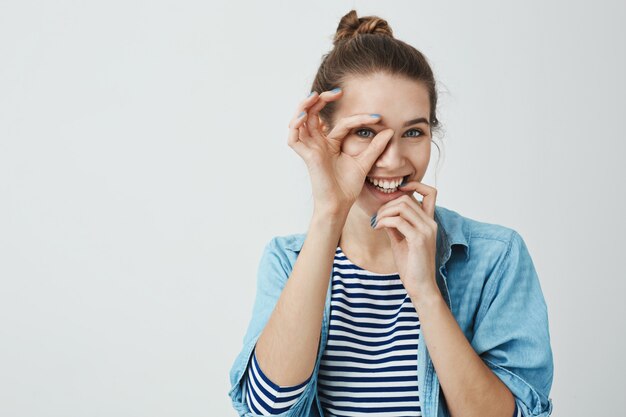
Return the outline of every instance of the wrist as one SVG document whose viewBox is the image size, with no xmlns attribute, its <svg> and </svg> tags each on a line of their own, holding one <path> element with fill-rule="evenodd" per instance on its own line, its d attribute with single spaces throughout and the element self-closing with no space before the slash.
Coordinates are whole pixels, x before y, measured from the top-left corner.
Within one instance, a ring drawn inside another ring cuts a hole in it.
<svg viewBox="0 0 626 417">
<path fill-rule="evenodd" d="M 419 305 L 431 304 L 436 302 L 443 301 L 443 297 L 439 289 L 435 283 L 431 284 L 422 286 L 424 287 L 413 290 L 408 293 L 410 298 L 414 304 Z"/>
<path fill-rule="evenodd" d="M 344 223 L 347 218 L 350 211 L 350 207 L 346 205 L 335 205 L 333 206 L 314 206 L 313 215 L 314 218 L 324 219 L 324 220 Z"/>
<path fill-rule="evenodd" d="M 317 230 L 325 230 L 328 232 L 333 232 L 337 234 L 337 238 L 341 235 L 346 221 L 348 213 L 344 210 L 330 209 L 315 209 L 311 218 L 310 227 L 314 228 Z"/>
</svg>

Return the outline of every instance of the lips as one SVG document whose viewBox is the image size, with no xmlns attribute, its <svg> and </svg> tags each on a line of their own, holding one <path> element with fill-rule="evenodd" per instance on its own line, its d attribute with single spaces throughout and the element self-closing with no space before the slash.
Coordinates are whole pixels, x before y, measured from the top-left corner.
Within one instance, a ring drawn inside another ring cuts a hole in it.
<svg viewBox="0 0 626 417">
<path fill-rule="evenodd" d="M 407 191 L 402 191 L 398 188 L 395 189 L 395 191 L 389 192 L 382 191 L 377 187 L 369 181 L 365 181 L 365 188 L 368 189 L 371 194 L 379 201 L 383 203 L 393 200 L 403 195 L 411 193 Z"/>
<path fill-rule="evenodd" d="M 387 192 L 388 194 L 389 190 L 397 191 L 398 187 L 405 184 L 408 180 L 409 174 L 403 177 L 387 178 L 366 177 L 366 183 L 368 183 L 375 187 L 382 192 Z M 386 185 L 387 187 L 382 186 Z"/>
</svg>

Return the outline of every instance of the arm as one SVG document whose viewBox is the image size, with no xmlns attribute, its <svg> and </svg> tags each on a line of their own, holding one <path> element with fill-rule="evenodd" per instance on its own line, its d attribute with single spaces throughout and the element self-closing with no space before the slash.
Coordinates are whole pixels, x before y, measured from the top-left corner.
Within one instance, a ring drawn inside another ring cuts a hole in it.
<svg viewBox="0 0 626 417">
<path fill-rule="evenodd" d="M 282 386 L 298 385 L 309 378 L 312 374 L 319 349 L 319 344 L 325 299 L 337 245 L 348 213 L 341 210 L 341 214 L 322 212 L 314 212 L 307 236 L 297 260 L 273 311 L 256 344 L 257 359 L 266 376 L 276 384 Z"/>
<path fill-rule="evenodd" d="M 548 397 L 553 377 L 553 362 L 548 324 L 547 308 L 536 271 L 526 245 L 520 235 L 513 231 L 507 249 L 496 266 L 495 272 L 486 282 L 474 324 L 474 333 L 470 342 L 465 337 L 437 288 L 431 288 L 411 297 L 419 314 L 423 333 L 451 413 L 453 417 L 474 416 L 511 416 L 514 411 L 525 417 L 548 417 L 552 411 L 552 400 Z"/>
<path fill-rule="evenodd" d="M 420 318 L 421 331 L 425 340 L 449 408 L 452 417 L 478 416 L 485 417 L 507 417 L 516 416 L 514 398 L 505 384 L 489 369 L 472 348 L 445 302 L 438 288 L 434 288 L 431 292 L 424 291 L 418 296 L 411 297 Z"/>
<path fill-rule="evenodd" d="M 304 382 L 294 386 L 280 386 L 274 383 L 265 375 L 260 367 L 256 358 L 255 353 L 247 370 L 247 383 L 246 402 L 250 409 L 257 414 L 266 415 L 279 415 L 290 409 L 296 402 L 303 393 L 311 377 Z"/>
</svg>

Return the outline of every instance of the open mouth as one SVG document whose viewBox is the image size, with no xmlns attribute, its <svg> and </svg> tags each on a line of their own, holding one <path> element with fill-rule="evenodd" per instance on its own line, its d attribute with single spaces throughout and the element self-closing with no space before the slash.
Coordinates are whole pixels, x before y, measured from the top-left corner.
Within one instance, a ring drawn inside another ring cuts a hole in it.
<svg viewBox="0 0 626 417">
<path fill-rule="evenodd" d="M 399 184 L 408 181 L 409 174 L 399 179 L 389 181 L 387 180 L 383 180 L 373 179 L 369 177 L 366 177 L 366 181 L 370 183 L 372 187 L 381 192 L 389 194 L 398 191 Z"/>
</svg>

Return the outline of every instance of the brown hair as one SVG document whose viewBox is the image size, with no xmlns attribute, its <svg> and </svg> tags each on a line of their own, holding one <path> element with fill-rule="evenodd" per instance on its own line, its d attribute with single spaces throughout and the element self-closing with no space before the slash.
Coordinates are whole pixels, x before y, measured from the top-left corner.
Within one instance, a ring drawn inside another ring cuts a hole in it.
<svg viewBox="0 0 626 417">
<path fill-rule="evenodd" d="M 321 92 L 330 90 L 336 87 L 342 87 L 346 78 L 352 76 L 363 76 L 374 73 L 385 73 L 404 77 L 422 83 L 427 89 L 430 101 L 430 124 L 431 132 L 439 131 L 440 125 L 436 113 L 438 95 L 433 72 L 425 56 L 414 47 L 398 39 L 394 38 L 392 30 L 387 21 L 377 16 L 357 17 L 356 10 L 352 10 L 341 18 L 333 41 L 334 47 L 331 51 L 324 55 L 320 66 L 312 84 L 311 91 Z M 336 102 L 329 102 L 319 113 L 320 118 L 330 129 L 333 125 L 333 117 L 336 107 Z"/>
</svg>

